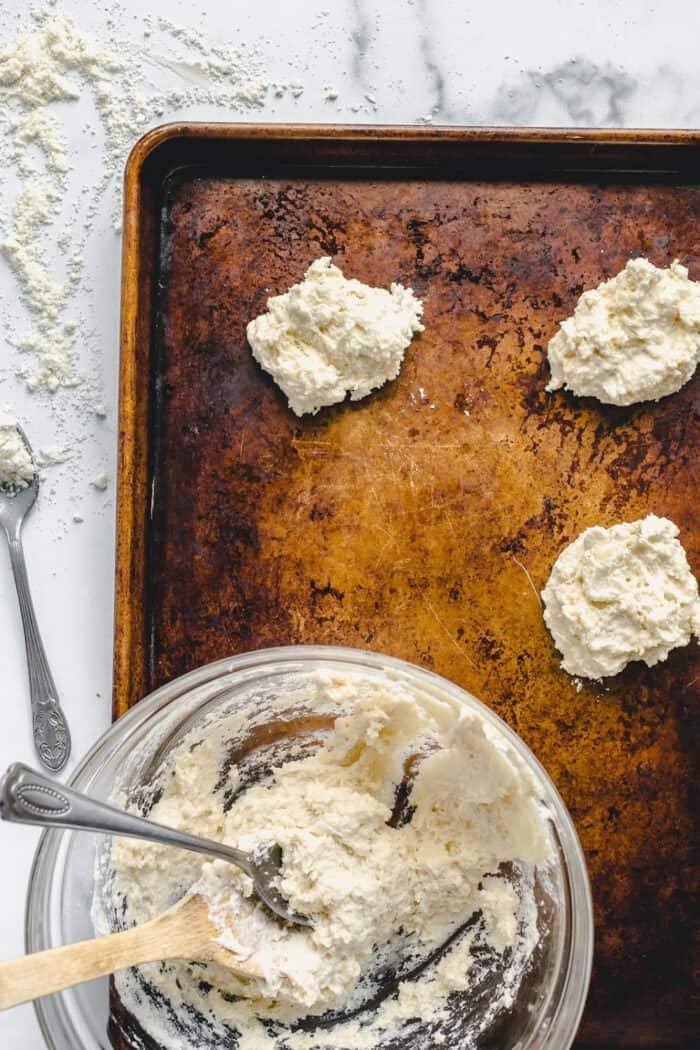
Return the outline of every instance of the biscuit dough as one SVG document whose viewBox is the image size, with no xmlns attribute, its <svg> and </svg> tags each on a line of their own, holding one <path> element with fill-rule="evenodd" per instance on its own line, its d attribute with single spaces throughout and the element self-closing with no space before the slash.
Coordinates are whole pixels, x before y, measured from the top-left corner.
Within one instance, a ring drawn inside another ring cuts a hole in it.
<svg viewBox="0 0 700 1050">
<path fill-rule="evenodd" d="M 404 354 L 415 333 L 422 331 L 422 304 L 409 288 L 393 282 L 389 291 L 369 286 L 355 279 L 347 279 L 327 256 L 312 262 L 303 279 L 285 294 L 269 298 L 266 311 L 247 325 L 247 336 L 255 358 L 288 397 L 290 408 L 299 416 L 342 401 L 349 391 L 352 401 L 359 400 L 398 375 Z"/>
<path fill-rule="evenodd" d="M 692 376 L 700 359 L 700 283 L 689 279 L 688 270 L 676 260 L 668 269 L 658 268 L 642 257 L 629 261 L 619 275 L 582 294 L 572 316 L 564 321 L 547 347 L 552 379 L 545 389 L 552 391 L 565 387 L 580 396 L 592 396 L 604 403 L 622 405 L 658 399 L 678 391 Z"/>
<path fill-rule="evenodd" d="M 640 660 L 651 666 L 666 659 L 671 650 L 689 643 L 693 635 L 700 636 L 700 605 L 697 582 L 690 570 L 676 524 L 652 514 L 643 519 L 606 528 L 596 526 L 587 529 L 558 556 L 542 594 L 545 621 L 562 656 L 561 666 L 571 675 L 594 678 L 618 674 L 630 661 Z"/>
</svg>

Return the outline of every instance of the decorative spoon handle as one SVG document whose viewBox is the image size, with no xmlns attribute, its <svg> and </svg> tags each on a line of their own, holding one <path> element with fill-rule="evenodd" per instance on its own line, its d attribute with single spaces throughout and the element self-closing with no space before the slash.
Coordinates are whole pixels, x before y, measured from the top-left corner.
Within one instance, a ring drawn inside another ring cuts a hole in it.
<svg viewBox="0 0 700 1050">
<path fill-rule="evenodd" d="M 67 722 L 59 701 L 56 687 L 52 677 L 41 638 L 33 606 L 21 540 L 19 525 L 7 534 L 11 563 L 15 581 L 23 626 L 28 665 L 34 739 L 38 754 L 43 764 L 52 771 L 58 772 L 65 766 L 71 751 L 71 740 Z"/>
<path fill-rule="evenodd" d="M 100 802 L 55 782 L 37 771 L 19 762 L 9 767 L 0 781 L 0 819 L 11 822 L 36 825 L 49 828 L 63 828 L 139 838 L 165 845 L 178 847 L 231 862 L 251 875 L 252 865 L 249 854 L 227 846 L 177 830 Z"/>
</svg>

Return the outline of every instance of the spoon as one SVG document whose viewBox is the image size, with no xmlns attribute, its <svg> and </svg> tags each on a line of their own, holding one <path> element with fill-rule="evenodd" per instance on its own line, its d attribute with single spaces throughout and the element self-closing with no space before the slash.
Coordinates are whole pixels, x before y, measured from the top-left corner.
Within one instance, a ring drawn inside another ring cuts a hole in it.
<svg viewBox="0 0 700 1050">
<path fill-rule="evenodd" d="M 40 760 L 50 770 L 58 772 L 65 766 L 71 751 L 70 734 L 41 640 L 31 597 L 21 538 L 23 520 L 34 504 L 38 494 L 39 481 L 36 468 L 32 479 L 23 489 L 0 484 L 0 522 L 8 541 L 12 568 L 19 602 L 24 634 L 28 666 L 34 741 Z M 34 458 L 31 447 L 23 430 L 17 425 L 17 430 L 34 465 Z"/>
<path fill-rule="evenodd" d="M 55 782 L 21 763 L 15 763 L 9 767 L 0 781 L 0 818 L 6 821 L 55 828 L 92 831 L 143 839 L 163 845 L 171 845 L 213 857 L 236 865 L 251 878 L 258 897 L 276 914 L 289 923 L 311 926 L 309 919 L 294 912 L 277 886 L 281 875 L 282 849 L 278 844 L 265 845 L 249 853 L 154 822 L 100 802 Z"/>
<path fill-rule="evenodd" d="M 35 953 L 0 964 L 0 1011 L 17 1005 L 132 966 L 169 959 L 179 959 L 218 963 L 232 970 L 245 980 L 253 980 L 261 976 L 257 971 L 246 968 L 246 963 L 216 941 L 220 933 L 210 921 L 206 901 L 197 894 L 189 894 L 157 918 L 125 931 L 66 946 Z"/>
</svg>

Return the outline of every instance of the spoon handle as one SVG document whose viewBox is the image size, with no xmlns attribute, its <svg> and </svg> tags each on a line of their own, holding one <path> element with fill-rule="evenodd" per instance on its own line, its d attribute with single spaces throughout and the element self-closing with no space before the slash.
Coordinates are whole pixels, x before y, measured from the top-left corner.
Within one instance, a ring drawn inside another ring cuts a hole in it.
<svg viewBox="0 0 700 1050">
<path fill-rule="evenodd" d="M 190 897 L 149 922 L 125 931 L 32 954 L 0 964 L 0 1011 L 20 1004 L 129 967 L 169 958 L 197 958 L 201 956 L 207 930 L 206 909 L 197 898 Z"/>
<path fill-rule="evenodd" d="M 44 650 L 33 606 L 19 528 L 8 534 L 11 563 L 18 597 L 24 633 L 28 665 L 35 746 L 42 763 L 50 770 L 58 773 L 65 765 L 71 752 L 71 741 L 70 734 Z"/>
<path fill-rule="evenodd" d="M 252 874 L 251 857 L 245 852 L 160 824 L 98 801 L 64 786 L 21 763 L 15 763 L 9 767 L 0 781 L 0 819 L 11 822 L 47 827 L 89 831 L 138 838 L 164 845 L 173 846 L 225 860 L 238 866 L 248 874 Z"/>
</svg>

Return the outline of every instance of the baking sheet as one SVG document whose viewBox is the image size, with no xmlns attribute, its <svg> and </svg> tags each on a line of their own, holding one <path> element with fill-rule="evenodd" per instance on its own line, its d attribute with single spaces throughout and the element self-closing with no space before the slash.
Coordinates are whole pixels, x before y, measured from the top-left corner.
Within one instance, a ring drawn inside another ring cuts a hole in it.
<svg viewBox="0 0 700 1050">
<path fill-rule="evenodd" d="M 596 911 L 596 967 L 577 1047 L 696 1046 L 700 1012 L 691 995 L 697 878 L 697 647 L 678 651 L 656 669 L 634 666 L 612 681 L 579 686 L 563 673 L 541 615 L 539 593 L 557 553 L 583 529 L 657 513 L 676 521 L 693 571 L 700 573 L 698 518 L 699 379 L 657 404 L 618 409 L 546 391 L 546 343 L 581 294 L 640 254 L 663 266 L 678 257 L 700 279 L 700 173 L 697 136 L 685 133 L 572 133 L 174 126 L 154 132 L 136 148 L 126 176 L 115 694 L 117 714 L 157 685 L 207 661 L 245 650 L 288 643 L 344 644 L 384 652 L 429 667 L 483 699 L 520 734 L 547 768 L 572 813 L 587 857 Z M 362 402 L 337 406 L 300 421 L 249 353 L 244 325 L 321 255 L 329 255 L 348 275 L 380 287 L 402 280 L 424 300 L 426 331 L 410 346 L 399 378 Z"/>
</svg>

